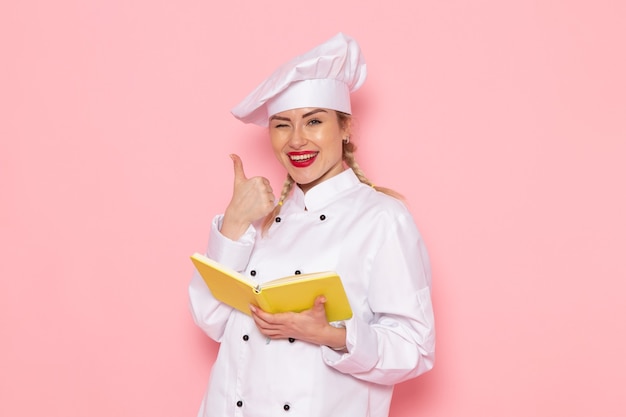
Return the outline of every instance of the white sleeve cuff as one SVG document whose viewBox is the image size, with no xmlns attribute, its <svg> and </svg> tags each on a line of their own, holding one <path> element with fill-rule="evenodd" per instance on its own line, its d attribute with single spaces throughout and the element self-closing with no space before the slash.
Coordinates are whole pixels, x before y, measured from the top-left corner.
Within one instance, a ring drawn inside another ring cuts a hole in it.
<svg viewBox="0 0 626 417">
<path fill-rule="evenodd" d="M 212 220 L 211 230 L 207 252 L 208 257 L 228 267 L 237 271 L 241 271 L 245 270 L 253 249 L 256 235 L 256 229 L 251 224 L 243 235 L 237 241 L 233 241 L 221 234 L 220 230 L 222 223 L 223 215 L 218 215 Z"/>
<path fill-rule="evenodd" d="M 371 332 L 369 324 L 354 317 L 345 321 L 346 331 L 346 343 L 347 353 L 337 352 L 325 346 L 322 352 L 322 357 L 326 364 L 344 373 L 355 373 L 370 369 L 375 366 L 377 355 L 377 339 L 375 333 Z"/>
</svg>

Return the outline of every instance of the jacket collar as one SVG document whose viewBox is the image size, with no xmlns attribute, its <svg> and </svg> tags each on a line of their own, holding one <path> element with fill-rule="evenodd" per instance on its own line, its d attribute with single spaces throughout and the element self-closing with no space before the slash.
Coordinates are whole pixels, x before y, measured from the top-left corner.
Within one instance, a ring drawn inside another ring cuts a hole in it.
<svg viewBox="0 0 626 417">
<path fill-rule="evenodd" d="M 339 174 L 311 188 L 305 195 L 298 186 L 294 186 L 294 191 L 291 200 L 295 206 L 304 210 L 314 211 L 319 210 L 325 207 L 337 198 L 341 194 L 347 190 L 351 189 L 356 185 L 360 184 L 360 181 L 351 168 L 348 168 Z"/>
</svg>

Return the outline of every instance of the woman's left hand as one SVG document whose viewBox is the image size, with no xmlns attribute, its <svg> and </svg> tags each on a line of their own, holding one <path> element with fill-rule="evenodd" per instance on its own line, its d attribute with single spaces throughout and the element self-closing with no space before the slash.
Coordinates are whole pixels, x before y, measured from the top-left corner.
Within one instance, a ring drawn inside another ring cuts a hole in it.
<svg viewBox="0 0 626 417">
<path fill-rule="evenodd" d="M 271 339 L 284 339 L 291 338 L 315 344 L 328 346 L 332 348 L 339 348 L 345 346 L 346 334 L 345 328 L 336 328 L 330 325 L 327 320 L 324 305 L 326 301 L 325 296 L 320 296 L 315 299 L 314 306 L 310 309 L 297 313 L 290 312 L 273 314 L 261 310 L 258 306 L 249 306 L 255 323 L 262 334 Z"/>
</svg>

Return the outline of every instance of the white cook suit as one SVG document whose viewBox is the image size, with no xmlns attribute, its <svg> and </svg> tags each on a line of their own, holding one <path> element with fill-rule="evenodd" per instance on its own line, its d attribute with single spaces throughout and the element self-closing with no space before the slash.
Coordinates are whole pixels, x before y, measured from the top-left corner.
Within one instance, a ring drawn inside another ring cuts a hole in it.
<svg viewBox="0 0 626 417">
<path fill-rule="evenodd" d="M 361 183 L 350 168 L 312 188 L 305 195 L 297 186 L 268 232 L 262 238 L 260 227 L 251 226 L 237 242 L 220 235 L 222 215 L 214 218 L 206 256 L 237 270 L 258 283 L 293 274 L 335 270 L 340 275 L 353 311 L 353 317 L 345 321 L 347 353 L 340 353 L 329 348 L 295 340 L 268 340 L 257 329 L 252 318 L 214 299 L 202 279 L 195 272 L 189 287 L 191 309 L 195 322 L 210 337 L 221 344 L 198 417 L 252 416 L 257 417 L 329 417 L 386 417 L 388 413 L 394 384 L 418 376 L 433 367 L 435 342 L 433 313 L 430 296 L 431 275 L 427 252 L 412 217 L 402 202 Z"/>
</svg>

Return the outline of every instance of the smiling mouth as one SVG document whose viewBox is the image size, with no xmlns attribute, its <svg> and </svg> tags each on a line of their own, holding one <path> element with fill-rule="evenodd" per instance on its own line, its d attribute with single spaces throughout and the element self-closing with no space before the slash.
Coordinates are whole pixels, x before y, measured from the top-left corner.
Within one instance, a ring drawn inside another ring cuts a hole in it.
<svg viewBox="0 0 626 417">
<path fill-rule="evenodd" d="M 291 161 L 296 162 L 304 162 L 309 160 L 317 156 L 318 152 L 313 152 L 315 153 L 297 154 L 290 154 L 288 155 Z"/>
<path fill-rule="evenodd" d="M 293 152 L 287 154 L 289 158 L 291 165 L 296 168 L 306 168 L 313 164 L 318 156 L 319 152 L 314 152 Z"/>
</svg>

